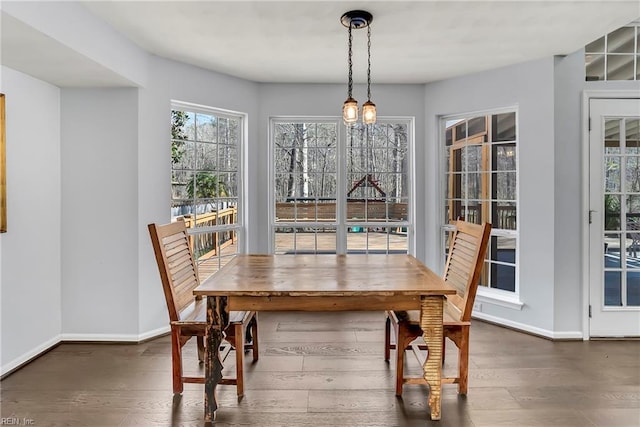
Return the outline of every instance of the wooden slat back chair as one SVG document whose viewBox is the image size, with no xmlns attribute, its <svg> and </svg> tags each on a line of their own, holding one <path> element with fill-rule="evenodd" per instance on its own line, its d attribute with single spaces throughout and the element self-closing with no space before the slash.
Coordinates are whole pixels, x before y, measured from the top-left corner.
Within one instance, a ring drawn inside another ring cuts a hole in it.
<svg viewBox="0 0 640 427">
<path fill-rule="evenodd" d="M 458 393 L 467 394 L 468 381 L 469 331 L 472 311 L 478 284 L 483 266 L 491 228 L 490 224 L 479 225 L 459 220 L 454 222 L 456 228 L 451 237 L 444 275 L 445 281 L 457 288 L 457 293 L 446 297 L 443 316 L 443 336 L 452 340 L 458 348 L 458 377 L 442 377 L 442 383 L 458 383 Z M 385 360 L 390 360 L 390 349 L 396 349 L 396 395 L 401 397 L 403 384 L 426 384 L 425 378 L 404 378 L 404 352 L 411 348 L 421 364 L 424 364 L 425 355 L 424 350 L 429 350 L 423 345 L 412 343 L 415 339 L 422 336 L 422 331 L 419 325 L 419 311 L 388 311 L 385 326 Z M 396 344 L 391 343 L 391 328 L 395 332 Z M 444 341 L 443 343 L 443 364 L 444 362 Z"/>
<path fill-rule="evenodd" d="M 148 227 L 160 274 L 170 319 L 171 330 L 173 393 L 183 392 L 183 383 L 204 383 L 204 377 L 191 377 L 183 375 L 182 358 L 182 348 L 193 336 L 197 337 L 198 358 L 201 364 L 204 360 L 204 339 L 206 324 L 206 303 L 204 299 L 193 295 L 193 290 L 199 283 L 198 270 L 189 243 L 189 238 L 184 221 L 179 220 L 173 223 L 163 225 L 149 224 Z M 221 384 L 237 385 L 237 396 L 242 397 L 244 389 L 243 360 L 245 350 L 252 349 L 254 362 L 258 359 L 257 317 L 255 311 L 231 311 L 229 325 L 225 332 L 225 340 L 229 343 L 221 353 L 223 360 L 228 355 L 231 348 L 236 349 L 236 378 L 223 378 Z"/>
</svg>

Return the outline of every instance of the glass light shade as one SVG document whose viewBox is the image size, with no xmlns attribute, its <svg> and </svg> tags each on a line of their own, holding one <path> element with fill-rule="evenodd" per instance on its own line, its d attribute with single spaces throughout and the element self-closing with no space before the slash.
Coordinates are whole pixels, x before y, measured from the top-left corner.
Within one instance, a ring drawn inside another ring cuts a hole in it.
<svg viewBox="0 0 640 427">
<path fill-rule="evenodd" d="M 358 105 L 356 100 L 350 97 L 343 103 L 343 119 L 346 124 L 355 123 L 358 119 Z"/>
<path fill-rule="evenodd" d="M 377 114 L 376 111 L 376 107 L 374 103 L 370 101 L 368 101 L 363 104 L 363 109 L 362 113 L 363 117 L 363 122 L 366 124 L 373 124 L 376 122 L 376 118 Z"/>
</svg>

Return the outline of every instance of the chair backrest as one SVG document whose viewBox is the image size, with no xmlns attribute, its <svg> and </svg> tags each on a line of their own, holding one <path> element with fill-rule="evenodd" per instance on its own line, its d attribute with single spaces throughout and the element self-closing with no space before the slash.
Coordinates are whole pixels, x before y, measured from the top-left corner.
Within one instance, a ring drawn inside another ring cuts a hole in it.
<svg viewBox="0 0 640 427">
<path fill-rule="evenodd" d="M 160 275 L 171 322 L 180 320 L 180 312 L 201 297 L 194 297 L 193 290 L 199 283 L 197 268 L 189 243 L 189 238 L 184 221 L 178 221 L 163 225 L 149 224 L 148 227 Z"/>
<path fill-rule="evenodd" d="M 491 228 L 491 224 L 487 223 L 480 225 L 458 220 L 453 223 L 456 228 L 452 233 L 449 245 L 449 251 L 445 267 L 444 278 L 446 282 L 456 288 L 457 294 L 447 296 L 447 309 L 452 316 L 460 321 L 470 321 L 475 297 L 483 266 Z"/>
</svg>

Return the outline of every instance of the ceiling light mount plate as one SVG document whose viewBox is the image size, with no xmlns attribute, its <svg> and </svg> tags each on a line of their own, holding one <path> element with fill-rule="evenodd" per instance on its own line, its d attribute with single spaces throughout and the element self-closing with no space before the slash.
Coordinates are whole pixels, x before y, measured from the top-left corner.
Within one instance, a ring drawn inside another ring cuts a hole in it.
<svg viewBox="0 0 640 427">
<path fill-rule="evenodd" d="M 345 13 L 341 16 L 341 22 L 345 27 L 355 29 L 365 28 L 371 24 L 373 18 L 372 14 L 366 11 L 360 10 L 353 10 Z"/>
</svg>

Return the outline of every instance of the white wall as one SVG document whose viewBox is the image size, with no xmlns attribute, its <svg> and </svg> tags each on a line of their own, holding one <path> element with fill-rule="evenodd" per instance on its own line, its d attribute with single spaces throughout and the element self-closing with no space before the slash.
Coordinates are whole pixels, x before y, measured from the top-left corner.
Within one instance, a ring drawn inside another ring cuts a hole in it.
<svg viewBox="0 0 640 427">
<path fill-rule="evenodd" d="M 58 88 L 6 67 L 2 67 L 0 91 L 6 94 L 7 190 L 8 233 L 0 234 L 2 253 L 0 260 L 0 311 L 1 321 L 0 374 L 4 374 L 57 342 L 61 332 L 61 277 L 60 222 L 61 218 L 60 113 L 60 92 Z"/>
<path fill-rule="evenodd" d="M 438 186 L 440 181 L 436 160 L 438 156 L 438 117 L 445 115 L 481 111 L 514 106 L 518 111 L 519 201 L 518 212 L 519 246 L 518 250 L 520 299 L 523 305 L 521 310 L 483 302 L 482 316 L 494 320 L 505 321 L 512 325 L 537 333 L 552 336 L 554 324 L 554 274 L 556 255 L 554 250 L 555 216 L 555 192 L 554 171 L 554 58 L 549 58 L 425 85 L 425 91 L 427 138 L 429 142 L 425 160 L 430 166 L 427 176 L 426 240 L 439 239 L 440 233 L 442 203 L 428 203 L 442 197 Z M 436 265 L 442 262 L 437 246 L 431 244 L 427 249 L 427 262 Z"/>
<path fill-rule="evenodd" d="M 61 96 L 62 210 L 61 230 L 62 234 L 62 325 L 65 338 L 137 340 L 138 308 L 138 225 L 136 220 L 138 204 L 137 170 L 138 164 L 138 89 L 63 89 Z"/>
</svg>

